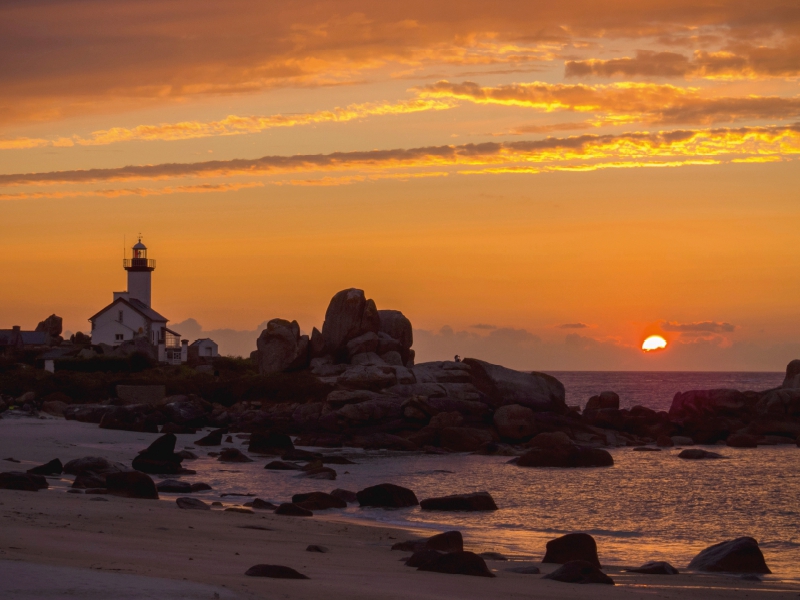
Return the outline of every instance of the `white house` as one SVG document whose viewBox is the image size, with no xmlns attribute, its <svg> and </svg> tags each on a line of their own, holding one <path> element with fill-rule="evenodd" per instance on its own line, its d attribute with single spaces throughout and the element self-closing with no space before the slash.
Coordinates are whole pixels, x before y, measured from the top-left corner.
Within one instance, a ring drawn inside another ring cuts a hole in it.
<svg viewBox="0 0 800 600">
<path fill-rule="evenodd" d="M 218 346 L 211 338 L 201 338 L 190 344 L 188 350 L 190 359 L 196 359 L 194 360 L 213 358 L 219 356 L 218 350 Z"/>
<path fill-rule="evenodd" d="M 168 319 L 151 308 L 151 277 L 156 265 L 155 260 L 147 258 L 147 249 L 140 239 L 133 247 L 131 259 L 124 259 L 123 266 L 128 274 L 128 290 L 124 292 L 113 292 L 113 302 L 90 318 L 93 343 L 117 346 L 130 339 L 142 337 L 158 349 L 158 361 L 173 364 L 180 364 L 188 359 L 188 340 L 181 340 L 180 334 L 167 328 Z"/>
</svg>

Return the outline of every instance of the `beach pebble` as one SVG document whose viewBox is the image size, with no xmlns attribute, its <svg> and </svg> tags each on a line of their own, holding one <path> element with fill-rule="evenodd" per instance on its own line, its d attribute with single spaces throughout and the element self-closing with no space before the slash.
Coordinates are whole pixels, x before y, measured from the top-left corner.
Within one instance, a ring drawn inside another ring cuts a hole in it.
<svg viewBox="0 0 800 600">
<path fill-rule="evenodd" d="M 546 547 L 546 554 L 542 561 L 544 563 L 549 563 L 564 564 L 574 561 L 585 561 L 599 569 L 601 565 L 598 558 L 596 542 L 591 535 L 584 533 L 571 533 L 547 542 Z"/>
<path fill-rule="evenodd" d="M 462 551 L 444 554 L 418 567 L 418 571 L 424 571 L 451 574 L 455 574 L 488 577 L 496 577 L 488 568 L 483 558 L 474 553 L 466 551 Z"/>
<path fill-rule="evenodd" d="M 762 553 L 756 540 L 751 537 L 742 537 L 718 543 L 703 550 L 690 562 L 688 569 L 711 572 L 750 573 L 755 574 L 770 574 L 771 571 L 766 564 Z"/>
<path fill-rule="evenodd" d="M 664 561 L 650 561 L 637 568 L 628 569 L 628 572 L 631 572 L 645 574 L 653 574 L 674 575 L 679 574 L 679 571 L 669 563 Z"/>
<path fill-rule="evenodd" d="M 499 509 L 492 497 L 488 492 L 483 491 L 466 494 L 461 494 L 425 499 L 420 502 L 420 508 L 424 510 L 453 511 L 493 511 Z"/>
<path fill-rule="evenodd" d="M 176 503 L 179 508 L 184 509 L 210 510 L 210 506 L 204 502 L 198 499 L 189 497 L 181 497 L 176 499 Z"/>
<path fill-rule="evenodd" d="M 589 562 L 581 560 L 575 560 L 566 563 L 553 572 L 546 575 L 542 578 L 561 582 L 583 584 L 591 584 L 593 583 L 614 585 L 614 581 L 593 564 Z"/>
<path fill-rule="evenodd" d="M 285 579 L 309 579 L 308 577 L 289 567 L 277 565 L 272 565 L 260 564 L 252 567 L 245 572 L 245 576 L 258 577 L 263 577 Z"/>
</svg>

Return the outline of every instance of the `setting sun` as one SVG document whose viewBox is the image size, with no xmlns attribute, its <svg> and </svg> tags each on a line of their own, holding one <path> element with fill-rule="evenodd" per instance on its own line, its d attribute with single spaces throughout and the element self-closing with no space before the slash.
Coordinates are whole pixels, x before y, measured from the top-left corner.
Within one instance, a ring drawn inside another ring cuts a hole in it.
<svg viewBox="0 0 800 600">
<path fill-rule="evenodd" d="M 667 341 L 662 337 L 657 335 L 653 335 L 645 339 L 642 345 L 642 351 L 648 352 L 663 349 L 667 347 Z"/>
</svg>

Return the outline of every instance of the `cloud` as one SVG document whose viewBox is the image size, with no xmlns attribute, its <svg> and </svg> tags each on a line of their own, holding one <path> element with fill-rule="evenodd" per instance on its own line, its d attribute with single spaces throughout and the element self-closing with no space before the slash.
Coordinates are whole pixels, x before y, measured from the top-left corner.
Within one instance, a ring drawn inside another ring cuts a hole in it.
<svg viewBox="0 0 800 600">
<path fill-rule="evenodd" d="M 196 319 L 190 318 L 178 323 L 171 324 L 170 328 L 179 333 L 184 338 L 193 341 L 200 338 L 211 338 L 218 344 L 220 354 L 224 356 L 228 355 L 248 357 L 252 351 L 256 350 L 256 341 L 260 333 L 267 325 L 266 321 L 257 326 L 254 330 L 236 330 L 225 328 L 205 330 Z"/>
<path fill-rule="evenodd" d="M 469 81 L 458 84 L 446 81 L 415 88 L 423 98 L 469 101 L 481 104 L 491 104 L 529 108 L 544 112 L 565 111 L 596 113 L 600 117 L 588 126 L 637 122 L 652 124 L 709 124 L 747 120 L 782 120 L 800 116 L 800 97 L 702 97 L 700 89 L 648 83 L 624 83 L 591 86 L 535 82 L 486 87 Z M 550 128 L 565 128 L 574 124 L 558 124 Z M 537 132 L 536 127 L 527 131 Z"/>
<path fill-rule="evenodd" d="M 471 328 L 478 329 L 489 330 L 493 330 L 498 329 L 497 326 L 489 324 L 478 323 L 471 326 Z"/>
<path fill-rule="evenodd" d="M 565 77 L 633 77 L 696 78 L 729 79 L 779 77 L 794 77 L 800 74 L 800 42 L 794 41 L 790 44 L 779 47 L 769 47 L 746 44 L 737 44 L 734 51 L 723 50 L 714 52 L 697 50 L 691 58 L 678 53 L 638 50 L 633 58 L 570 60 L 565 63 Z"/>
<path fill-rule="evenodd" d="M 323 173 L 359 170 L 366 174 L 402 169 L 459 167 L 463 169 L 480 167 L 538 172 L 545 170 L 593 170 L 599 168 L 626 168 L 642 166 L 665 166 L 659 160 L 667 159 L 670 165 L 712 163 L 716 157 L 742 158 L 746 156 L 788 156 L 800 153 L 800 125 L 788 126 L 754 127 L 662 131 L 657 133 L 635 132 L 616 135 L 584 135 L 565 138 L 547 138 L 542 140 L 419 147 L 403 149 L 360 151 L 310 155 L 268 156 L 255 159 L 218 160 L 194 163 L 175 163 L 37 173 L 0 174 L 0 187 L 24 185 L 77 184 L 145 180 L 152 181 L 201 177 L 268 176 L 301 173 Z M 568 164 L 568 161 L 583 161 L 579 164 Z M 404 177 L 392 172 L 393 177 Z"/>
<path fill-rule="evenodd" d="M 556 326 L 561 329 L 583 329 L 588 328 L 588 325 L 579 322 L 577 323 L 567 323 Z"/>
<path fill-rule="evenodd" d="M 30 192 L 4 194 L 0 193 L 0 201 L 39 199 L 60 199 L 78 197 L 96 197 L 115 198 L 125 196 L 154 196 L 169 195 L 181 193 L 209 193 L 235 191 L 252 188 L 265 187 L 263 182 L 203 184 L 198 185 L 176 186 L 169 186 L 157 189 L 145 188 L 129 188 L 74 191 Z"/>
<path fill-rule="evenodd" d="M 712 333 L 717 333 L 732 332 L 736 330 L 738 326 L 725 322 L 705 321 L 701 322 L 683 323 L 667 321 L 661 325 L 662 330 L 670 332 Z"/>
</svg>

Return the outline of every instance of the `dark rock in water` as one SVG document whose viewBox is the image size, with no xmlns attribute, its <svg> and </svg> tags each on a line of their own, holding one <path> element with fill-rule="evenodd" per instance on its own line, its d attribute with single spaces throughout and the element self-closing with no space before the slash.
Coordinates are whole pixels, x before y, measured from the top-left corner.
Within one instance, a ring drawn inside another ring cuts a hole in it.
<svg viewBox="0 0 800 600">
<path fill-rule="evenodd" d="M 177 439 L 174 434 L 164 434 L 153 442 L 149 447 L 139 452 L 138 456 L 133 459 L 132 466 L 135 470 L 150 474 L 176 474 L 182 472 L 181 462 L 184 461 L 182 457 L 175 453 L 175 446 Z"/>
<path fill-rule="evenodd" d="M 165 434 L 169 433 L 174 434 L 196 434 L 197 431 L 196 428 L 190 427 L 184 425 L 180 425 L 175 423 L 170 422 L 163 425 L 161 429 L 160 433 Z"/>
<path fill-rule="evenodd" d="M 596 542 L 591 535 L 584 533 L 571 533 L 547 542 L 546 547 L 546 554 L 542 561 L 544 563 L 548 563 L 565 564 L 572 561 L 584 561 L 589 563 L 599 569 L 601 566 L 598 558 Z"/>
<path fill-rule="evenodd" d="M 342 489 L 337 488 L 330 492 L 330 495 L 345 501 L 347 503 L 354 503 L 358 501 L 357 494 L 354 492 Z"/>
<path fill-rule="evenodd" d="M 188 450 L 185 449 L 181 451 L 175 454 L 185 460 L 194 460 L 199 458 L 196 454 Z"/>
<path fill-rule="evenodd" d="M 49 484 L 43 475 L 12 471 L 8 472 L 0 473 L 0 489 L 4 489 L 26 491 L 36 491 L 49 488 Z"/>
<path fill-rule="evenodd" d="M 660 452 L 662 448 L 656 448 L 645 446 L 641 446 L 639 447 L 635 447 L 634 446 L 633 451 L 642 452 Z"/>
<path fill-rule="evenodd" d="M 324 456 L 320 459 L 323 464 L 351 465 L 356 463 L 344 457 L 340 456 Z"/>
<path fill-rule="evenodd" d="M 413 491 L 403 487 L 387 483 L 377 485 L 368 487 L 356 493 L 360 506 L 385 507 L 402 507 L 415 506 L 419 504 L 418 500 Z"/>
<path fill-rule="evenodd" d="M 301 470 L 300 466 L 294 463 L 283 461 L 271 461 L 263 468 L 270 470 Z"/>
<path fill-rule="evenodd" d="M 537 567 L 532 565 L 524 566 L 513 567 L 506 569 L 506 571 L 521 574 L 540 574 L 541 570 Z"/>
<path fill-rule="evenodd" d="M 88 471 L 95 473 L 102 474 L 117 472 L 123 472 L 130 469 L 119 463 L 113 463 L 102 457 L 85 457 L 69 461 L 64 466 L 63 472 L 67 474 L 78 475 Z"/>
<path fill-rule="evenodd" d="M 301 469 L 302 473 L 298 476 L 301 477 L 325 480 L 335 480 L 337 476 L 336 470 L 326 467 L 315 467 L 313 468 L 305 468 Z"/>
<path fill-rule="evenodd" d="M 674 575 L 679 574 L 679 571 L 666 561 L 649 561 L 640 567 L 627 570 L 631 572 L 646 574 L 653 574 Z"/>
<path fill-rule="evenodd" d="M 434 550 L 426 549 L 424 550 L 416 551 L 413 555 L 405 560 L 405 565 L 411 567 L 417 568 L 431 563 L 435 561 L 445 553 Z"/>
<path fill-rule="evenodd" d="M 758 439 L 754 436 L 746 434 L 738 434 L 731 434 L 726 441 L 727 446 L 737 448 L 756 448 L 758 444 Z"/>
<path fill-rule="evenodd" d="M 500 553 L 494 552 L 483 552 L 479 554 L 484 560 L 501 561 L 508 561 L 507 557 Z"/>
<path fill-rule="evenodd" d="M 313 512 L 304 508 L 300 507 L 293 503 L 283 503 L 274 511 L 277 515 L 306 517 L 313 516 Z"/>
<path fill-rule="evenodd" d="M 656 441 L 656 445 L 660 447 L 673 447 L 675 444 L 671 437 L 666 435 L 660 435 Z"/>
<path fill-rule="evenodd" d="M 253 460 L 245 455 L 239 450 L 235 448 L 224 448 L 220 453 L 217 460 L 224 462 L 237 462 L 235 463 L 253 462 Z"/>
<path fill-rule="evenodd" d="M 296 448 L 287 450 L 281 454 L 281 458 L 285 461 L 309 461 L 320 460 L 324 456 L 320 453 L 312 452 Z"/>
<path fill-rule="evenodd" d="M 324 510 L 334 508 L 347 508 L 347 502 L 329 494 L 322 492 L 313 492 L 292 495 L 292 503 L 311 511 L 320 510 Z"/>
<path fill-rule="evenodd" d="M 720 459 L 725 457 L 717 453 L 704 450 L 700 449 L 685 449 L 678 454 L 679 458 L 692 460 L 707 459 Z"/>
<path fill-rule="evenodd" d="M 294 450 L 294 445 L 289 436 L 285 434 L 277 432 L 267 432 L 269 433 L 254 432 L 251 436 L 248 451 L 256 453 L 282 455 L 289 451 Z M 287 461 L 286 457 L 282 457 Z"/>
<path fill-rule="evenodd" d="M 607 584 L 614 585 L 614 581 L 596 566 L 590 562 L 579 560 L 574 560 L 566 563 L 556 570 L 551 573 L 544 576 L 543 579 L 549 579 L 561 582 L 581 584 Z"/>
<path fill-rule="evenodd" d="M 391 549 L 394 550 L 417 552 L 424 550 L 435 550 L 443 552 L 457 552 L 463 550 L 463 539 L 462 534 L 458 531 L 448 531 L 431 537 L 426 539 L 418 539 L 395 543 Z"/>
<path fill-rule="evenodd" d="M 453 495 L 449 496 L 425 499 L 420 502 L 421 509 L 426 510 L 451 511 L 492 511 L 498 508 L 490 494 L 486 491 L 473 493 Z"/>
<path fill-rule="evenodd" d="M 474 553 L 465 551 L 460 551 L 441 555 L 437 558 L 419 567 L 418 571 L 424 571 L 451 574 L 455 574 L 486 577 L 496 577 L 488 568 L 483 558 Z"/>
<path fill-rule="evenodd" d="M 319 553 L 326 553 L 330 551 L 327 547 L 318 545 L 311 545 L 307 546 L 306 551 L 310 552 Z"/>
<path fill-rule="evenodd" d="M 192 493 L 192 485 L 188 482 L 176 480 L 168 480 L 159 481 L 156 487 L 159 492 L 170 493 L 182 493 L 180 494 Z"/>
<path fill-rule="evenodd" d="M 45 464 L 28 470 L 27 473 L 41 475 L 60 475 L 63 471 L 63 465 L 59 459 L 54 459 Z"/>
<path fill-rule="evenodd" d="M 220 446 L 222 443 L 222 439 L 224 435 L 228 433 L 228 428 L 223 428 L 212 431 L 208 434 L 202 438 L 195 441 L 194 443 L 195 445 L 208 447 L 209 446 Z"/>
<path fill-rule="evenodd" d="M 190 497 L 181 497 L 176 499 L 176 503 L 178 507 L 182 509 L 205 510 L 211 510 L 210 506 L 204 502 L 198 499 Z"/>
<path fill-rule="evenodd" d="M 250 508 L 242 507 L 229 507 L 224 509 L 226 513 L 227 512 L 232 512 L 244 514 L 254 514 L 254 513 Z"/>
<path fill-rule="evenodd" d="M 252 508 L 262 510 L 277 510 L 278 506 L 270 502 L 257 498 L 255 498 L 252 503 Z"/>
<path fill-rule="evenodd" d="M 592 396 L 588 401 L 584 409 L 584 413 L 600 410 L 609 409 L 620 409 L 620 400 L 618 394 L 612 391 L 606 391 L 596 396 Z"/>
<path fill-rule="evenodd" d="M 462 362 L 470 367 L 473 382 L 480 392 L 489 398 L 492 406 L 496 408 L 506 405 L 515 404 L 528 407 L 536 412 L 552 412 L 565 415 L 568 411 L 565 401 L 565 389 L 562 383 L 554 377 L 541 373 L 521 372 L 475 359 L 467 358 Z"/>
<path fill-rule="evenodd" d="M 106 476 L 106 486 L 109 494 L 130 498 L 145 499 L 159 499 L 158 491 L 152 479 L 146 474 L 136 471 L 132 471 L 121 473 L 111 473 Z"/>
<path fill-rule="evenodd" d="M 310 578 L 289 567 L 277 565 L 272 565 L 260 564 L 252 567 L 246 571 L 245 575 L 253 577 L 263 577 L 283 579 L 308 579 Z"/>
<path fill-rule="evenodd" d="M 191 483 L 191 492 L 194 493 L 201 491 L 205 491 L 214 489 L 210 485 L 204 482 Z"/>
<path fill-rule="evenodd" d="M 77 476 L 73 482 L 72 487 L 77 489 L 96 488 L 106 488 L 106 474 L 100 474 L 89 471 L 86 471 Z"/>
<path fill-rule="evenodd" d="M 611 454 L 602 449 L 579 446 L 571 444 L 544 448 L 534 448 L 515 461 L 517 465 L 523 467 L 548 467 L 571 468 L 581 468 L 613 466 L 614 462 Z"/>
<path fill-rule="evenodd" d="M 756 540 L 750 537 L 742 537 L 716 544 L 707 548 L 698 554 L 690 563 L 688 569 L 712 572 L 749 573 L 771 574 L 771 570 L 767 566 L 762 553 Z"/>
</svg>

